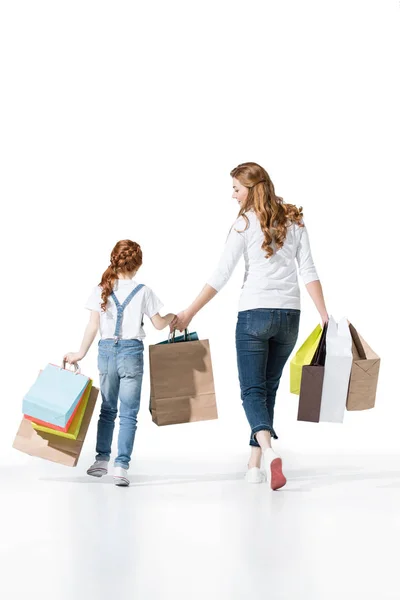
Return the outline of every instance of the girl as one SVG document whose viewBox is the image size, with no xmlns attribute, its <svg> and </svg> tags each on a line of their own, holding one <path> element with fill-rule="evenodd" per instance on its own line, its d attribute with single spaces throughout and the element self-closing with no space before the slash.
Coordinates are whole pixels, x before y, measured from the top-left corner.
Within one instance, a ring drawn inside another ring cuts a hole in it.
<svg viewBox="0 0 400 600">
<path fill-rule="evenodd" d="M 143 370 L 143 340 L 145 336 L 142 317 L 145 313 L 151 320 L 156 329 L 161 330 L 170 324 L 175 315 L 170 313 L 161 318 L 159 311 L 163 305 L 151 289 L 137 282 L 133 279 L 142 264 L 142 251 L 138 244 L 127 239 L 117 242 L 111 253 L 111 263 L 103 274 L 100 284 L 94 289 L 86 304 L 86 308 L 91 311 L 90 319 L 85 331 L 79 352 L 66 354 L 63 359 L 72 364 L 84 359 L 99 329 L 101 338 L 99 342 L 98 363 L 102 401 L 98 425 L 95 463 L 86 471 L 89 475 L 100 477 L 107 474 L 110 457 L 114 426 L 117 410 L 118 396 L 120 399 L 120 424 L 118 440 L 118 455 L 115 460 L 114 469 L 114 483 L 119 486 L 128 486 L 130 482 L 127 475 L 137 426 L 137 415 L 139 410 Z"/>
<path fill-rule="evenodd" d="M 267 172 L 258 164 L 250 162 L 241 164 L 229 173 L 233 179 L 233 195 L 240 207 L 238 217 L 229 234 L 219 265 L 199 295 L 187 309 L 178 314 L 172 323 L 171 328 L 185 329 L 198 311 L 208 303 L 227 282 L 241 256 L 245 258 L 245 271 L 236 329 L 237 360 L 242 402 L 251 430 L 251 452 L 246 480 L 252 483 L 260 483 L 265 479 L 260 467 L 263 453 L 267 479 L 272 490 L 285 486 L 286 480 L 283 474 L 281 458 L 272 450 L 271 438 L 278 439 L 273 426 L 275 398 L 284 366 L 295 345 L 298 335 L 300 312 L 300 295 L 296 266 L 297 261 L 300 274 L 323 322 L 328 322 L 328 316 L 321 286 L 312 258 L 308 235 L 302 219 L 302 209 L 283 202 L 282 198 L 276 196 L 273 184 Z"/>
</svg>

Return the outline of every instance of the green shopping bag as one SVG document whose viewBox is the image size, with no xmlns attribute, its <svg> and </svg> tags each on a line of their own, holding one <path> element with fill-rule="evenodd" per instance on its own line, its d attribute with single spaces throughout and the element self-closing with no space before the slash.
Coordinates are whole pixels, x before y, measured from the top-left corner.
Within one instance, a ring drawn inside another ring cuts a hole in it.
<svg viewBox="0 0 400 600">
<path fill-rule="evenodd" d="M 302 369 L 304 365 L 310 365 L 320 340 L 322 333 L 322 329 L 320 325 L 318 325 L 309 336 L 296 353 L 290 363 L 290 392 L 299 395 L 301 383 Z"/>
</svg>

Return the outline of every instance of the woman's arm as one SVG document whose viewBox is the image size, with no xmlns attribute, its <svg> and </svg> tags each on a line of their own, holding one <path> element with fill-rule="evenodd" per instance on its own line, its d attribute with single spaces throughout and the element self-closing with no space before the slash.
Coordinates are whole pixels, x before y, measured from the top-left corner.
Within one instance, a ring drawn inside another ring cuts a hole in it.
<svg viewBox="0 0 400 600">
<path fill-rule="evenodd" d="M 315 280 L 306 284 L 306 288 L 316 307 L 321 317 L 323 323 L 329 322 L 329 318 L 326 307 L 321 284 L 319 280 Z"/>
<path fill-rule="evenodd" d="M 207 284 L 206 284 L 203 289 L 191 305 L 185 310 L 177 314 L 175 318 L 172 322 L 170 328 L 172 332 L 175 329 L 182 331 L 187 328 L 189 324 L 193 318 L 197 313 L 202 308 L 218 293 L 216 289 Z"/>
<path fill-rule="evenodd" d="M 73 364 L 83 359 L 86 355 L 95 338 L 99 328 L 100 320 L 100 312 L 93 310 L 91 310 L 89 321 L 86 327 L 79 352 L 72 353 L 68 353 L 64 355 L 63 360 L 68 363 Z"/>
<path fill-rule="evenodd" d="M 301 235 L 299 244 L 296 255 L 299 268 L 299 273 L 320 315 L 323 322 L 324 323 L 329 321 L 321 284 L 319 280 L 317 272 L 315 268 L 312 256 L 311 251 L 308 233 L 306 227 L 303 227 L 300 232 Z"/>
<path fill-rule="evenodd" d="M 231 276 L 240 258 L 243 254 L 245 243 L 243 232 L 236 230 L 236 227 L 240 228 L 242 224 L 243 218 L 240 221 L 236 221 L 229 234 L 225 244 L 224 250 L 217 267 L 200 293 L 188 308 L 180 312 L 172 322 L 170 326 L 171 331 L 177 329 L 181 331 L 187 328 L 193 318 L 225 285 Z"/>
</svg>

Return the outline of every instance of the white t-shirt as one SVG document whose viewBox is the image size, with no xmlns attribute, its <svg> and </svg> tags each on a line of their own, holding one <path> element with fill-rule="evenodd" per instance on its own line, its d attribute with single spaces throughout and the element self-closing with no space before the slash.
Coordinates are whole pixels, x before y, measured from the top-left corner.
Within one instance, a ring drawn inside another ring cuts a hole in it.
<svg viewBox="0 0 400 600">
<path fill-rule="evenodd" d="M 300 276 L 305 284 L 319 279 L 312 258 L 308 234 L 306 228 L 295 224 L 288 227 L 287 234 L 283 247 L 276 251 L 273 244 L 274 253 L 270 258 L 266 258 L 266 254 L 262 247 L 264 236 L 258 217 L 252 210 L 246 213 L 249 220 L 249 228 L 245 230 L 246 222 L 243 216 L 236 220 L 227 238 L 224 250 L 217 268 L 207 282 L 212 287 L 218 291 L 226 284 L 239 260 L 243 254 L 245 263 L 245 273 L 239 305 L 239 311 L 261 308 L 277 308 L 300 309 L 300 291 L 298 282 L 296 262 L 298 266 Z"/>
<path fill-rule="evenodd" d="M 159 312 L 163 305 L 159 299 L 149 287 L 143 286 L 135 295 L 124 309 L 120 333 L 121 339 L 145 339 L 145 334 L 142 323 L 142 318 L 144 314 L 150 318 Z M 102 288 L 96 285 L 86 303 L 85 308 L 100 312 L 100 333 L 101 339 L 113 338 L 114 336 L 117 318 L 117 311 L 115 303 L 110 296 L 107 302 L 106 311 L 102 311 L 101 307 L 102 301 L 101 296 Z M 128 280 L 118 279 L 114 285 L 114 292 L 121 305 L 138 284 L 135 280 Z"/>
</svg>

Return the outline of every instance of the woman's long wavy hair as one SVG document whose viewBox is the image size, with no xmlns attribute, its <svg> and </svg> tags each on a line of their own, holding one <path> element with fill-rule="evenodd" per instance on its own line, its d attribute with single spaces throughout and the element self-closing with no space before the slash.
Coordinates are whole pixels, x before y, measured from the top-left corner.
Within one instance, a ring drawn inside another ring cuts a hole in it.
<svg viewBox="0 0 400 600">
<path fill-rule="evenodd" d="M 117 279 L 119 274 L 128 274 L 136 272 L 142 264 L 142 252 L 139 244 L 130 240 L 121 240 L 116 244 L 111 253 L 110 260 L 110 264 L 102 276 L 100 284 L 102 291 L 101 296 L 102 300 L 101 309 L 105 312 L 108 299 L 113 290 L 114 284 Z"/>
<path fill-rule="evenodd" d="M 230 172 L 231 177 L 236 179 L 244 186 L 248 188 L 248 195 L 239 212 L 238 217 L 243 217 L 247 223 L 245 230 L 249 227 L 249 219 L 245 213 L 250 210 L 254 211 L 259 220 L 264 236 L 262 248 L 266 253 L 267 258 L 271 257 L 274 251 L 271 245 L 274 241 L 277 250 L 282 247 L 286 238 L 288 228 L 293 222 L 303 227 L 303 218 L 302 207 L 298 208 L 294 205 L 285 203 L 281 197 L 276 196 L 273 184 L 266 170 L 256 163 L 248 162 L 239 165 Z"/>
</svg>

